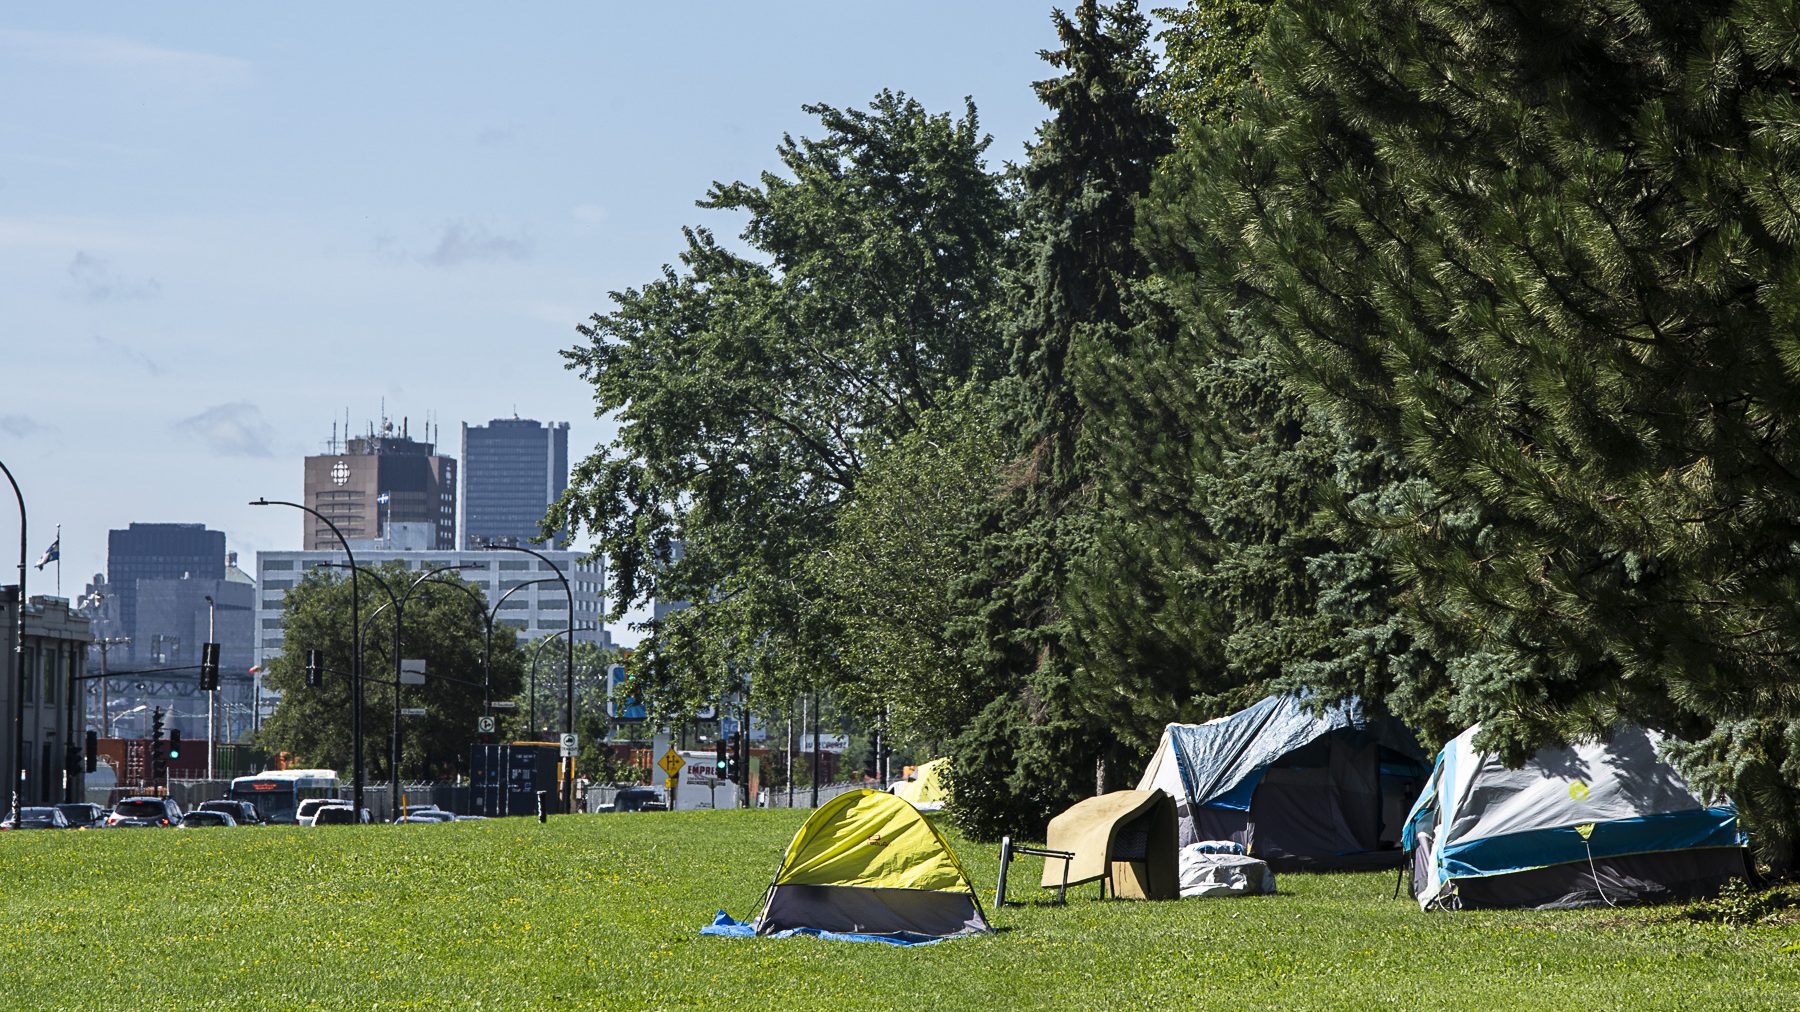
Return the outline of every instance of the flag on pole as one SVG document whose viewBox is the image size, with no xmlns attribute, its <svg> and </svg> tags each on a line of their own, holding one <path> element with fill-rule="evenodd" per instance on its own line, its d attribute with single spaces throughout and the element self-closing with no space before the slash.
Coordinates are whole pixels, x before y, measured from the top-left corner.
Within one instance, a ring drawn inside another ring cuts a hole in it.
<svg viewBox="0 0 1800 1012">
<path fill-rule="evenodd" d="M 35 568 L 41 571 L 44 567 L 60 559 L 60 531 L 56 538 L 35 564 Z"/>
<path fill-rule="evenodd" d="M 376 498 L 376 503 L 384 505 L 389 504 L 391 500 L 391 495 L 387 492 L 380 492 Z"/>
</svg>

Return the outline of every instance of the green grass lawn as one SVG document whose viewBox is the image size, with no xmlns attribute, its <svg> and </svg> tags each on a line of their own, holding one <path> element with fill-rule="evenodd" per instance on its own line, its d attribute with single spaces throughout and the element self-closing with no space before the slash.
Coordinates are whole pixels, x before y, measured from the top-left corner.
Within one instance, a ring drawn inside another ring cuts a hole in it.
<svg viewBox="0 0 1800 1012">
<path fill-rule="evenodd" d="M 1067 905 L 989 910 L 997 935 L 913 949 L 816 941 L 701 937 L 697 932 L 721 906 L 742 919 L 754 915 L 778 857 L 805 812 L 755 811 L 593 816 L 413 826 L 10 833 L 0 836 L 0 1008 L 660 1008 L 817 1009 L 1208 1008 L 1704 1009 L 1800 1007 L 1800 956 L 1800 923 L 1733 927 L 1680 920 L 1672 910 L 1426 914 L 1393 894 L 1392 874 L 1280 877 L 1281 896 L 1154 903 L 1099 902 L 1090 884 Z M 951 838 L 989 903 L 998 849 Z M 1036 861 L 1016 866 L 1015 896 L 1034 891 Z"/>
</svg>

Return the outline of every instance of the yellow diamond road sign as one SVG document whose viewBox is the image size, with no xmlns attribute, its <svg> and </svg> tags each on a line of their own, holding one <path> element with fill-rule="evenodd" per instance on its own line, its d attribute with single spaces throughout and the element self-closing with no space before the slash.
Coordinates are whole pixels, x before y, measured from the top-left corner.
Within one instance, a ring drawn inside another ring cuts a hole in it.
<svg viewBox="0 0 1800 1012">
<path fill-rule="evenodd" d="M 685 760 L 672 748 L 661 759 L 658 764 L 670 778 L 676 777 L 685 764 Z"/>
</svg>

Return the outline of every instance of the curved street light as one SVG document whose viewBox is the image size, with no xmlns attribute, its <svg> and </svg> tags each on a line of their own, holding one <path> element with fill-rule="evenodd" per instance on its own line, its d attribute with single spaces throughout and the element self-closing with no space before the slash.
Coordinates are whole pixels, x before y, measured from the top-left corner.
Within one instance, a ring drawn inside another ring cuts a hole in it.
<svg viewBox="0 0 1800 1012">
<path fill-rule="evenodd" d="M 474 568 L 484 568 L 484 564 L 463 562 L 448 564 L 425 571 L 412 581 L 398 597 L 396 606 L 394 651 L 395 677 L 393 704 L 393 737 L 390 761 L 391 791 L 391 807 L 398 809 L 400 786 L 401 725 L 400 713 L 401 661 L 401 626 L 404 610 L 414 591 L 438 574 Z"/>
<path fill-rule="evenodd" d="M 464 562 L 445 565 L 425 571 L 412 581 L 403 592 L 396 594 L 380 574 L 367 568 L 355 567 L 358 571 L 372 579 L 388 594 L 390 600 L 373 611 L 362 623 L 365 630 L 381 612 L 392 606 L 395 612 L 393 644 L 393 708 L 389 755 L 390 795 L 390 809 L 399 808 L 401 731 L 400 694 L 402 667 L 402 627 L 405 606 L 416 589 L 438 574 L 465 569 L 481 568 L 482 564 Z M 344 564 L 323 563 L 319 565 L 336 568 L 348 568 Z"/>
<path fill-rule="evenodd" d="M 18 687 L 23 678 L 25 658 L 25 630 L 27 606 L 26 582 L 28 558 L 26 506 L 19 486 L 11 471 L 0 461 L 0 472 L 4 474 L 11 486 L 18 504 L 20 519 L 20 531 L 18 599 L 18 613 L 14 640 L 15 670 L 19 673 L 13 684 L 14 710 L 13 716 L 14 736 L 12 754 L 9 761 L 8 788 L 10 792 L 10 815 L 17 825 L 21 798 L 20 780 L 24 767 L 24 710 L 23 693 Z"/>
<path fill-rule="evenodd" d="M 529 706 L 529 733 L 535 737 L 538 732 L 536 717 L 536 676 L 538 661 L 542 650 L 548 643 L 571 631 L 569 630 L 559 630 L 539 640 L 534 650 L 531 668 L 528 694 Z M 572 655 L 572 646 L 569 651 Z"/>
<path fill-rule="evenodd" d="M 555 582 L 556 577 L 545 577 L 522 582 L 510 588 L 496 600 L 491 609 L 486 609 L 486 625 L 483 656 L 485 705 L 488 711 L 492 711 L 491 680 L 491 644 L 498 613 L 505 601 L 520 590 L 530 586 L 546 583 Z"/>
<path fill-rule="evenodd" d="M 567 615 L 567 631 L 570 636 L 570 648 L 567 653 L 565 690 L 566 694 L 565 732 L 574 732 L 574 680 L 573 649 L 575 626 L 575 605 L 572 588 L 566 576 L 558 566 L 541 552 L 520 546 L 490 544 L 483 547 L 489 551 L 501 550 L 514 551 L 531 555 L 550 567 L 562 584 L 568 602 Z M 573 757 L 567 760 L 568 770 L 564 778 L 563 804 L 565 813 L 573 811 L 573 783 L 574 761 Z"/>
<path fill-rule="evenodd" d="M 280 505 L 302 510 L 325 524 L 333 533 L 343 548 L 351 568 L 351 587 L 352 599 L 351 628 L 353 636 L 351 670 L 352 698 L 353 776 L 353 806 L 359 812 L 364 806 L 364 782 L 362 711 L 363 705 L 361 628 L 357 617 L 360 613 L 360 598 L 358 574 L 353 553 L 342 533 L 332 521 L 317 510 L 299 503 L 260 498 L 248 504 L 254 506 Z"/>
</svg>

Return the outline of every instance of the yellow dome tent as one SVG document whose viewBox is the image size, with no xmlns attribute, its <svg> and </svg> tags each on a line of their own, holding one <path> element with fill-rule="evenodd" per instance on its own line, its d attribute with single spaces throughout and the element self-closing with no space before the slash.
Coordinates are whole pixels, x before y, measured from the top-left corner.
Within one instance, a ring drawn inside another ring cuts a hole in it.
<svg viewBox="0 0 1800 1012">
<path fill-rule="evenodd" d="M 881 936 L 930 938 L 990 932 L 973 885 L 944 838 L 916 808 L 891 793 L 857 789 L 826 802 L 810 817 L 793 838 L 768 890 L 763 909 L 754 924 L 756 934 L 768 935 L 794 929 Z"/>
<path fill-rule="evenodd" d="M 935 811 L 943 808 L 950 800 L 947 774 L 949 770 L 950 760 L 946 757 L 931 760 L 917 767 L 913 778 L 895 784 L 892 788 L 892 793 L 923 811 Z"/>
</svg>

